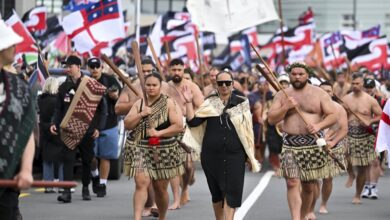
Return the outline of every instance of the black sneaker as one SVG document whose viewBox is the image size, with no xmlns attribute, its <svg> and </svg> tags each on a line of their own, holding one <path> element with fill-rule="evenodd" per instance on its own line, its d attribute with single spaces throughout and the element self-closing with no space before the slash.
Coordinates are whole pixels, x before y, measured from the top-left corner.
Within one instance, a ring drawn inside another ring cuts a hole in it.
<svg viewBox="0 0 390 220">
<path fill-rule="evenodd" d="M 63 193 L 59 196 L 57 198 L 58 201 L 65 203 L 71 203 L 71 193 L 69 189 L 64 189 Z"/>
<path fill-rule="evenodd" d="M 82 199 L 87 201 L 91 200 L 90 191 L 89 193 L 88 185 L 87 187 L 83 187 L 82 190 Z"/>
<path fill-rule="evenodd" d="M 99 184 L 97 193 L 97 197 L 102 197 L 106 196 L 106 185 L 104 184 Z"/>
<path fill-rule="evenodd" d="M 94 177 L 92 177 L 92 189 L 93 193 L 97 194 L 98 190 L 98 187 L 100 183 L 100 177 L 98 176 Z"/>
</svg>

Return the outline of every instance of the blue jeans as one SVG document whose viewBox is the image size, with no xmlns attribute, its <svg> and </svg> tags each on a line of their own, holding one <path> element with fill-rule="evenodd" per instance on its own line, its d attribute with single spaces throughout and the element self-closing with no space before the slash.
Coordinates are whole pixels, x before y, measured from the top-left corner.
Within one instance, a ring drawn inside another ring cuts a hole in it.
<svg viewBox="0 0 390 220">
<path fill-rule="evenodd" d="M 49 181 L 53 181 L 54 179 L 54 178 L 55 167 L 57 167 L 58 177 L 57 177 L 61 182 L 63 179 L 63 163 L 54 162 L 50 161 L 43 161 L 43 180 Z"/>
</svg>

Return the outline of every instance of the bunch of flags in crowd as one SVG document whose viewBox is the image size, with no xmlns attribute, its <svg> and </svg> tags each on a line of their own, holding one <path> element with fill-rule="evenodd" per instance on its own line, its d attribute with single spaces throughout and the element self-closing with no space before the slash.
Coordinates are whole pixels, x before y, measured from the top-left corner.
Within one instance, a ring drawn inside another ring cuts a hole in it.
<svg viewBox="0 0 390 220">
<path fill-rule="evenodd" d="M 168 12 L 158 17 L 154 24 L 140 28 L 140 36 L 139 40 L 140 52 L 145 55 L 152 55 L 145 39 L 150 38 L 159 59 L 163 62 L 175 58 L 180 58 L 195 71 L 199 69 L 196 41 L 198 37 L 203 61 L 219 67 L 229 66 L 234 70 L 250 69 L 256 57 L 250 47 L 250 43 L 260 49 L 261 55 L 265 58 L 272 68 L 277 69 L 287 64 L 298 61 L 303 61 L 313 66 L 321 65 L 328 70 L 345 68 L 348 64 L 354 67 L 364 66 L 372 71 L 390 67 L 388 63 L 388 43 L 386 37 L 380 35 L 380 25 L 361 31 L 338 31 L 320 35 L 315 32 L 314 14 L 311 8 L 304 11 L 298 19 L 298 26 L 291 28 L 285 27 L 278 29 L 266 44 L 260 45 L 258 41 L 258 33 L 255 25 L 278 19 L 272 0 L 248 1 L 243 5 L 227 5 L 225 10 L 221 10 L 222 5 L 214 4 L 218 1 L 187 1 L 188 12 Z M 43 6 L 35 7 L 24 14 L 21 20 L 14 10 L 11 17 L 5 22 L 25 39 L 16 49 L 19 59 L 23 53 L 24 60 L 38 60 L 38 44 L 46 51 L 55 51 L 64 56 L 73 50 L 84 56 L 99 55 L 103 53 L 113 56 L 122 49 L 131 50 L 131 42 L 135 39 L 135 35 L 127 35 L 128 24 L 124 20 L 120 0 L 71 0 L 64 9 L 71 12 L 62 18 L 57 16 L 47 17 L 47 9 Z M 228 43 L 220 54 L 212 54 L 216 47 L 215 32 L 230 31 L 237 31 L 228 38 Z M 245 14 L 253 14 L 253 9 L 263 15 L 250 19 L 242 19 Z M 216 16 L 222 17 L 229 21 L 224 27 Z M 236 23 L 238 14 L 242 21 L 251 20 L 251 23 L 244 22 Z M 209 11 L 210 13 L 199 13 L 199 10 Z M 211 13 L 214 10 L 224 14 Z"/>
</svg>

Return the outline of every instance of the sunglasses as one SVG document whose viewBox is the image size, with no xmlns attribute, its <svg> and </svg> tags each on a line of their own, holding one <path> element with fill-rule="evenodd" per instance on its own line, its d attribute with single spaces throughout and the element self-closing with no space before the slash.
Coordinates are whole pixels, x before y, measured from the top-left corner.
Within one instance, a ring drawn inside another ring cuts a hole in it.
<svg viewBox="0 0 390 220">
<path fill-rule="evenodd" d="M 102 66 L 98 64 L 96 65 L 92 64 L 94 65 L 89 65 L 89 68 L 94 69 L 98 69 Z"/>
<path fill-rule="evenodd" d="M 232 85 L 232 81 L 217 81 L 217 85 L 220 87 L 222 87 L 224 85 L 227 87 Z"/>
</svg>

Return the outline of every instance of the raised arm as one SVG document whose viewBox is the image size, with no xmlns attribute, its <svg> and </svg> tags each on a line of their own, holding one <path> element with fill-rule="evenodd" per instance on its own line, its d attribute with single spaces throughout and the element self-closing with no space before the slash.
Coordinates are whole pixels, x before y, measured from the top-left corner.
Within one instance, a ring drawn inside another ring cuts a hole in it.
<svg viewBox="0 0 390 220">
<path fill-rule="evenodd" d="M 191 90 L 193 94 L 193 106 L 195 110 L 199 108 L 199 107 L 204 101 L 204 97 L 202 92 L 198 86 L 194 83 L 191 82 Z"/>
</svg>

